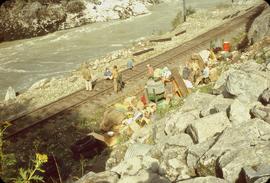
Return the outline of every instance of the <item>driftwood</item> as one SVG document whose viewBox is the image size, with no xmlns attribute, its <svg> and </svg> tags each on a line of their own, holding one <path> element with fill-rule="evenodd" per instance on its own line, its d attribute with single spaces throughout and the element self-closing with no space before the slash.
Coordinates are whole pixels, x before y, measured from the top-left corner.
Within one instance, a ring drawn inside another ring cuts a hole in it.
<svg viewBox="0 0 270 183">
<path fill-rule="evenodd" d="M 178 36 L 182 34 L 186 33 L 186 30 L 182 30 L 184 31 L 181 31 L 175 34 L 175 36 Z"/>
<path fill-rule="evenodd" d="M 171 41 L 173 39 L 170 37 L 168 38 L 164 38 L 158 39 L 150 40 L 150 42 L 160 42 Z"/>
<path fill-rule="evenodd" d="M 231 15 L 231 18 L 236 17 L 240 12 L 241 11 L 237 11 L 237 12 Z"/>
<path fill-rule="evenodd" d="M 222 21 L 223 20 L 230 18 L 231 15 L 228 15 L 224 17 L 223 17 Z"/>
<path fill-rule="evenodd" d="M 154 48 L 151 48 L 147 49 L 133 53 L 133 56 L 137 56 L 143 54 L 154 50 Z"/>
<path fill-rule="evenodd" d="M 247 11 L 253 8 L 255 6 L 252 6 L 248 8 L 244 11 Z"/>
</svg>

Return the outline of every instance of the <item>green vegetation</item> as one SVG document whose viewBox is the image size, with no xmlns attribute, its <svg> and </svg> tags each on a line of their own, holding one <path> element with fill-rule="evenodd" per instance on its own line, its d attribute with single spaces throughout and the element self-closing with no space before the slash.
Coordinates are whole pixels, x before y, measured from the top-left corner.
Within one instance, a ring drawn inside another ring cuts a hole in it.
<svg viewBox="0 0 270 183">
<path fill-rule="evenodd" d="M 214 83 L 210 83 L 202 86 L 199 86 L 193 89 L 192 92 L 194 92 L 198 91 L 202 93 L 206 93 L 211 94 L 213 93 L 213 87 Z"/>
<path fill-rule="evenodd" d="M 146 139 L 144 143 L 146 144 L 153 145 L 155 144 L 154 138 L 152 134 L 151 136 L 150 136 Z"/>
<path fill-rule="evenodd" d="M 3 137 L 4 135 L 5 130 L 10 126 L 11 126 L 11 124 L 7 122 L 2 122 L 4 123 L 0 123 L 1 124 L 0 133 L 0 178 L 1 176 L 4 180 L 8 181 L 10 179 L 7 177 L 10 177 L 15 173 L 13 167 L 15 165 L 16 161 L 15 155 L 13 154 L 5 154 L 3 149 L 4 143 Z"/>
<path fill-rule="evenodd" d="M 40 167 L 49 160 L 46 154 L 41 154 L 37 153 L 36 156 L 35 160 L 33 160 L 34 166 L 26 169 L 20 168 L 19 171 L 19 176 L 16 180 L 15 178 L 15 183 L 23 183 L 40 182 L 44 182 L 43 177 L 35 174 L 38 172 L 42 172 L 42 173 L 46 172 Z"/>
<path fill-rule="evenodd" d="M 76 126 L 80 129 L 91 129 L 91 131 L 93 131 L 98 132 L 99 130 L 99 125 L 103 118 L 103 117 L 105 110 L 106 109 L 101 108 L 100 109 L 96 109 L 95 114 L 96 115 L 91 115 L 91 117 L 78 117 L 78 120 L 75 120 L 79 122 L 78 123 Z"/>
<path fill-rule="evenodd" d="M 155 4 L 159 4 L 160 2 L 160 0 L 148 0 L 149 3 Z"/>
<path fill-rule="evenodd" d="M 194 14 L 196 12 L 195 8 L 191 7 L 190 5 L 186 10 L 186 15 L 188 16 Z"/>
<path fill-rule="evenodd" d="M 161 118 L 162 118 L 166 116 L 168 112 L 169 112 L 173 111 L 177 109 L 181 106 L 183 105 L 184 98 L 178 98 L 176 97 L 172 99 L 169 103 L 165 101 L 162 102 L 158 104 L 156 113 L 160 119 Z"/>
<path fill-rule="evenodd" d="M 67 7 L 67 11 L 71 13 L 78 13 L 84 10 L 85 8 L 86 10 L 86 8 L 83 2 L 81 1 L 72 1 L 68 3 L 66 9 Z"/>
<path fill-rule="evenodd" d="M 242 32 L 236 35 L 236 36 L 232 38 L 231 45 L 232 50 L 237 50 L 242 47 L 246 45 L 242 45 L 244 44 L 245 37 L 246 39 L 247 34 L 246 32 Z"/>
<path fill-rule="evenodd" d="M 41 167 L 42 165 L 48 161 L 48 159 L 47 155 L 43 154 L 36 153 L 36 157 L 34 161 L 33 159 L 34 166 L 30 167 L 26 169 L 20 168 L 18 172 L 13 171 L 16 170 L 14 166 L 16 163 L 16 159 L 14 154 L 5 154 L 3 148 L 4 142 L 3 138 L 5 130 L 10 126 L 11 126 L 11 124 L 7 122 L 3 122 L 5 123 L 1 123 L 0 134 L 0 176 L 6 181 L 11 181 L 17 183 L 23 183 L 40 182 L 44 182 L 42 177 L 38 175 L 36 175 L 37 172 L 41 172 L 44 173 L 44 171 Z M 19 177 L 15 178 L 11 177 L 15 177 L 17 173 L 18 173 L 19 173 Z"/>
<path fill-rule="evenodd" d="M 183 23 L 183 18 L 181 10 L 180 13 L 179 11 L 173 20 L 172 19 L 171 25 L 173 30 L 177 28 L 179 25 Z"/>
<path fill-rule="evenodd" d="M 196 168 L 199 175 L 202 176 L 216 176 L 215 173 L 216 172 L 215 167 L 215 163 L 213 162 L 210 164 L 206 166 L 199 162 L 200 163 L 198 163 Z"/>
<path fill-rule="evenodd" d="M 122 135 L 121 133 L 117 139 L 117 144 L 123 144 L 129 140 L 130 136 L 128 134 L 124 133 L 122 133 Z"/>
</svg>

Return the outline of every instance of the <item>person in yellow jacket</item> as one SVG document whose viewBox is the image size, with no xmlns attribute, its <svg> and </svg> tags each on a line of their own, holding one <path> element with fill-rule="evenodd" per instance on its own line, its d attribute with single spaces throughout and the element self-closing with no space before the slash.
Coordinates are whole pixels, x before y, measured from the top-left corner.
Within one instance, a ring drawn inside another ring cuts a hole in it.
<svg viewBox="0 0 270 183">
<path fill-rule="evenodd" d="M 118 85 L 119 81 L 118 83 L 119 75 L 118 69 L 116 65 L 114 65 L 112 73 L 113 79 L 113 81 L 114 91 L 117 92 L 119 91 L 119 86 Z"/>
<path fill-rule="evenodd" d="M 82 72 L 82 76 L 85 81 L 86 90 L 89 91 L 89 90 L 92 91 L 92 75 L 90 69 L 86 66 L 88 65 L 83 65 L 82 71 L 80 72 Z"/>
</svg>

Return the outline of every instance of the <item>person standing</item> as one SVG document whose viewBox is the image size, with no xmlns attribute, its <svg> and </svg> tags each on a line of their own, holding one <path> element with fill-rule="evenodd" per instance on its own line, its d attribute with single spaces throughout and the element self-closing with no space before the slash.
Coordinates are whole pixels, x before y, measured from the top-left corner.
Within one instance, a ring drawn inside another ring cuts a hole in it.
<svg viewBox="0 0 270 183">
<path fill-rule="evenodd" d="M 114 91 L 117 92 L 119 91 L 118 81 L 119 77 L 118 69 L 116 65 L 114 65 L 112 73 L 113 79 L 113 81 Z"/>
<path fill-rule="evenodd" d="M 205 67 L 202 73 L 203 78 L 203 82 L 204 84 L 208 84 L 210 81 L 209 77 L 210 71 L 210 70 L 207 63 L 205 63 Z"/>
<path fill-rule="evenodd" d="M 147 64 L 147 68 L 148 76 L 149 78 L 153 78 L 154 76 L 154 71 L 153 67 L 149 64 Z"/>
<path fill-rule="evenodd" d="M 86 90 L 88 91 L 92 91 L 92 77 L 90 69 L 88 68 L 86 64 L 84 64 L 82 70 L 82 74 L 83 78 L 85 81 Z"/>
</svg>

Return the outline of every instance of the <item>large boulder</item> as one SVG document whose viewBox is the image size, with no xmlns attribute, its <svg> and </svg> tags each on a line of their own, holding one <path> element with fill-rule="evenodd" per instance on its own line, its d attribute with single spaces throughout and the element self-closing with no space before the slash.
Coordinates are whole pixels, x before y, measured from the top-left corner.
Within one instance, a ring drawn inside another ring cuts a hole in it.
<svg viewBox="0 0 270 183">
<path fill-rule="evenodd" d="M 178 180 L 190 178 L 190 177 L 195 175 L 195 173 L 190 171 L 190 170 L 187 165 L 185 159 L 186 155 L 187 147 L 183 146 L 173 145 L 166 144 L 163 148 L 158 148 L 157 151 L 159 151 L 160 157 L 159 155 L 160 167 L 162 171 L 164 171 L 165 174 L 168 179 L 173 182 Z M 156 156 L 153 152 L 151 156 Z"/>
<path fill-rule="evenodd" d="M 201 110 L 213 100 L 217 97 L 216 96 L 211 94 L 195 92 L 188 96 L 185 100 L 183 106 L 182 106 L 180 111 L 183 112 L 188 112 L 194 110 Z"/>
<path fill-rule="evenodd" d="M 230 69 L 226 71 L 221 74 L 217 81 L 216 81 L 214 86 L 213 87 L 213 93 L 216 94 L 222 94 L 227 95 L 226 93 L 225 86 L 227 78 L 229 74 L 235 71 L 234 69 Z"/>
<path fill-rule="evenodd" d="M 260 97 L 260 101 L 263 102 L 261 103 L 265 105 L 270 104 L 270 88 L 269 88 L 265 90 L 264 90 Z"/>
<path fill-rule="evenodd" d="M 245 72 L 261 71 L 263 71 L 265 67 L 262 65 L 255 62 L 257 61 L 253 60 L 249 60 L 235 67 L 239 70 L 241 70 Z"/>
<path fill-rule="evenodd" d="M 118 183 L 151 183 L 149 182 L 158 183 L 170 183 L 170 181 L 166 178 L 159 175 L 160 174 L 150 172 L 146 170 L 142 170 L 137 174 L 139 175 L 131 176 L 125 176 L 121 177 L 121 178 Z"/>
<path fill-rule="evenodd" d="M 11 87 L 9 87 L 6 93 L 5 97 L 5 101 L 13 100 L 16 99 L 16 94 L 15 90 Z"/>
<path fill-rule="evenodd" d="M 128 148 L 125 154 L 125 155 L 124 159 L 127 160 L 130 158 L 137 156 L 144 156 L 151 150 L 152 146 L 153 145 L 143 144 L 131 144 Z"/>
<path fill-rule="evenodd" d="M 218 168 L 224 178 L 225 179 L 231 182 L 234 182 L 239 179 L 239 175 L 241 171 L 242 168 L 246 166 L 256 166 L 263 163 L 268 164 L 270 164 L 270 151 L 269 140 L 268 142 L 263 144 L 259 144 L 254 147 L 248 147 L 238 151 L 228 151 L 223 154 L 218 160 Z"/>
<path fill-rule="evenodd" d="M 211 147 L 199 160 L 197 164 L 196 170 L 199 175 L 204 176 L 211 174 L 212 175 L 225 177 L 232 182 L 235 182 L 238 178 L 238 176 L 243 166 L 248 165 L 253 166 L 263 162 L 259 161 L 266 161 L 268 157 L 265 152 L 269 154 L 269 147 L 267 147 L 267 143 L 269 146 L 270 132 L 270 125 L 262 120 L 256 119 L 252 119 L 245 123 L 241 123 L 233 128 L 228 128 L 217 138 L 215 143 Z M 234 171 L 230 171 L 231 168 Z M 217 166 L 219 168 L 217 171 Z"/>
<path fill-rule="evenodd" d="M 255 42 L 259 41 L 265 37 L 270 35 L 269 25 L 270 21 L 270 8 L 268 7 L 263 11 L 261 15 L 256 18 L 251 26 L 250 31 L 249 29 L 248 36 L 249 40 L 251 40 L 251 39 Z"/>
<path fill-rule="evenodd" d="M 265 183 L 270 180 L 270 164 L 258 164 L 260 165 L 252 166 L 246 166 L 242 168 L 239 178 L 239 182 L 256 183 Z"/>
<path fill-rule="evenodd" d="M 198 161 L 211 147 L 217 141 L 215 140 L 219 137 L 214 137 L 216 138 L 212 138 L 199 144 L 195 144 L 191 146 L 188 147 L 187 156 L 186 158 L 188 167 L 194 171 L 195 171 L 196 166 Z"/>
<path fill-rule="evenodd" d="M 236 71 L 230 73 L 227 78 L 225 88 L 226 86 L 226 91 L 232 95 L 237 97 L 241 100 L 245 102 L 248 102 L 257 101 L 259 96 L 264 90 L 268 88 L 268 82 L 269 82 L 265 76 L 260 73 L 256 72 L 249 72 L 249 73 L 239 70 L 234 70 Z"/>
<path fill-rule="evenodd" d="M 116 173 L 108 171 L 103 172 L 98 173 L 90 172 L 88 173 L 82 177 L 77 181 L 75 182 L 78 183 L 87 183 L 100 182 L 113 183 L 117 183 L 119 179 L 118 175 Z"/>
<path fill-rule="evenodd" d="M 162 148 L 167 144 L 169 145 L 173 145 L 185 147 L 189 147 L 189 146 L 193 145 L 193 142 L 190 136 L 184 133 L 179 133 L 181 134 L 177 134 L 172 136 L 169 135 L 169 136 L 164 135 L 164 136 L 157 139 L 157 143 L 156 146 L 160 146 Z"/>
<path fill-rule="evenodd" d="M 221 133 L 223 130 L 231 126 L 231 124 L 225 112 L 220 112 L 215 114 L 207 116 L 203 118 L 198 119 L 194 121 L 187 127 L 186 132 L 187 133 L 190 135 L 194 142 L 195 143 L 199 143 L 203 142 L 216 135 L 217 134 Z"/>
<path fill-rule="evenodd" d="M 203 117 L 220 112 L 226 112 L 229 107 L 234 101 L 234 100 L 229 98 L 225 98 L 221 95 L 218 95 L 216 98 L 206 105 L 205 106 L 201 111 L 200 114 L 201 117 Z"/>
<path fill-rule="evenodd" d="M 254 106 L 251 110 L 251 114 L 255 117 L 261 119 L 270 124 L 270 106 L 264 106 L 260 104 L 258 104 Z"/>
<path fill-rule="evenodd" d="M 236 98 L 232 104 L 231 104 L 229 112 L 229 118 L 232 123 L 232 124 L 236 125 L 240 123 L 248 121 L 250 118 L 250 111 L 248 106 L 241 102 L 237 99 Z"/>
<path fill-rule="evenodd" d="M 158 160 L 153 158 L 149 156 L 135 156 L 124 160 L 121 162 L 116 166 L 111 169 L 112 172 L 115 172 L 121 176 L 121 177 L 126 175 L 131 176 L 139 175 L 138 174 L 142 169 L 147 170 L 148 170 L 154 173 L 158 173 L 159 171 L 159 164 Z"/>
<path fill-rule="evenodd" d="M 165 123 L 165 128 L 164 130 L 167 135 L 173 135 L 178 134 L 184 132 L 184 131 L 189 124 L 196 119 L 200 118 L 199 117 L 199 111 L 197 110 L 193 111 L 187 112 L 184 113 L 180 112 L 173 113 L 175 114 L 171 116 L 166 118 Z"/>
</svg>

